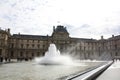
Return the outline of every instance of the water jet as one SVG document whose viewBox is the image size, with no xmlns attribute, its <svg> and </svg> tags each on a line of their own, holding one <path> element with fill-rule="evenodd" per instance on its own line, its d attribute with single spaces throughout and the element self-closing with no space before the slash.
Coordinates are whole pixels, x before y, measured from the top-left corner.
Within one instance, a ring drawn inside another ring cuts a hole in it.
<svg viewBox="0 0 120 80">
<path fill-rule="evenodd" d="M 45 54 L 45 56 L 39 58 L 35 58 L 35 60 L 38 64 L 49 65 L 59 65 L 57 64 L 62 65 L 68 65 L 73 64 L 73 63 L 72 59 L 68 56 L 61 55 L 59 50 L 56 48 L 55 44 L 50 44 L 50 47 L 49 45 L 48 50 Z"/>
</svg>

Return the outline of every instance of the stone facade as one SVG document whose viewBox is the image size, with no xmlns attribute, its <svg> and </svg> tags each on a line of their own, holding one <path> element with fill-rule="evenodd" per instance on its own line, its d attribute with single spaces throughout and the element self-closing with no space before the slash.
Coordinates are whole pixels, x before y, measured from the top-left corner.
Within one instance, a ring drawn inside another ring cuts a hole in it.
<svg viewBox="0 0 120 80">
<path fill-rule="evenodd" d="M 66 27 L 59 25 L 55 28 L 54 26 L 53 28 L 53 32 L 51 36 L 46 35 L 46 36 L 37 35 L 33 35 L 17 34 L 10 35 L 10 29 L 6 30 L 1 30 L 0 28 L 0 56 L 12 58 L 16 59 L 17 58 L 24 58 L 31 59 L 35 57 L 42 56 L 44 55 L 47 50 L 50 43 L 55 43 L 57 47 L 63 55 L 64 54 L 68 54 L 76 58 L 81 59 L 90 59 L 105 60 L 109 60 L 120 56 L 120 36 L 114 36 L 114 34 L 111 38 L 105 39 L 104 39 L 102 35 L 100 40 L 92 39 L 76 38 L 70 37 L 68 32 L 66 28 Z"/>
<path fill-rule="evenodd" d="M 0 29 L 0 57 L 7 57 L 8 53 L 8 39 L 10 35 L 10 29 L 4 30 Z"/>
</svg>

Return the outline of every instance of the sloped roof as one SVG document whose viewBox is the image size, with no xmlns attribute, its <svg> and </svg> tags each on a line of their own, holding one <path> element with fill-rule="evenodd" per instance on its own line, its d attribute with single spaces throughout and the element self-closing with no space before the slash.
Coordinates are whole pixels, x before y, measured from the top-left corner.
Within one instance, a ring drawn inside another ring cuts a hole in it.
<svg viewBox="0 0 120 80">
<path fill-rule="evenodd" d="M 68 33 L 69 32 L 65 29 L 67 28 L 61 25 L 58 25 L 56 29 L 55 28 L 54 32 L 64 32 Z"/>
<path fill-rule="evenodd" d="M 91 37 L 91 39 L 81 38 L 72 38 L 71 36 L 71 40 L 74 40 L 78 42 L 81 41 L 93 42 L 98 41 L 96 39 L 92 39 Z"/>
<path fill-rule="evenodd" d="M 110 40 L 117 39 L 120 39 L 120 35 L 115 36 L 108 39 Z"/>
<path fill-rule="evenodd" d="M 48 36 L 36 35 L 32 35 L 20 34 L 13 34 L 12 38 L 16 38 L 29 39 L 46 39 L 50 37 Z"/>
<path fill-rule="evenodd" d="M 0 29 L 0 33 L 8 33 L 4 30 Z"/>
</svg>

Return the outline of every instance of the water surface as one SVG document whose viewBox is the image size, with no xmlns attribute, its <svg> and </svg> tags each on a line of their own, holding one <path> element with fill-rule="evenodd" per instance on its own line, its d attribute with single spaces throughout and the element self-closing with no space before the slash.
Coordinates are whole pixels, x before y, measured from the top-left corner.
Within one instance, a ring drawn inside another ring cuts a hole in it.
<svg viewBox="0 0 120 80">
<path fill-rule="evenodd" d="M 100 62 L 87 62 L 86 64 L 86 61 L 83 65 L 83 63 L 80 65 L 73 66 L 65 65 L 42 65 L 34 64 L 34 62 L 20 62 L 18 63 L 12 63 L 4 64 L 0 64 L 0 80 L 56 80 L 61 78 L 62 77 L 71 75 L 82 71 L 87 69 L 88 68 L 92 67 L 96 65 L 100 64 Z"/>
</svg>

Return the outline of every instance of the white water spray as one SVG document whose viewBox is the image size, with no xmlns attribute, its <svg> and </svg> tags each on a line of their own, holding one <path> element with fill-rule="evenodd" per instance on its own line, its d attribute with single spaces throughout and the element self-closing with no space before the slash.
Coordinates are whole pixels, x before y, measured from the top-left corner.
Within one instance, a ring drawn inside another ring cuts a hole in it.
<svg viewBox="0 0 120 80">
<path fill-rule="evenodd" d="M 55 45 L 55 44 L 50 44 L 50 45 L 47 52 L 46 52 L 44 57 L 38 58 L 35 59 L 38 64 L 52 65 L 55 64 L 53 65 L 60 64 L 67 65 L 65 64 L 69 65 L 72 65 L 73 63 L 72 59 L 68 56 L 65 56 L 61 55 L 59 49 L 58 51 Z"/>
</svg>

